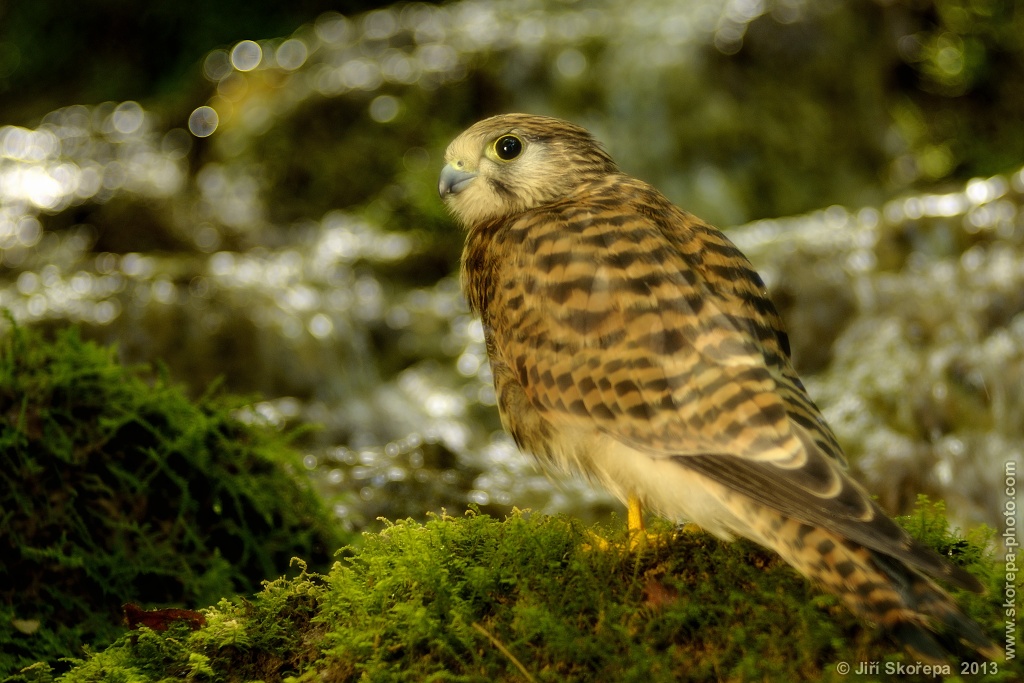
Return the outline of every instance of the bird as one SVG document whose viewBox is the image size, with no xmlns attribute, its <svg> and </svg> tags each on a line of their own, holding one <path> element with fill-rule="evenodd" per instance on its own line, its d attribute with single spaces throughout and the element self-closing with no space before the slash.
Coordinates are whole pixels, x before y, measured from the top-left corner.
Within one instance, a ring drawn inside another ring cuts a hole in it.
<svg viewBox="0 0 1024 683">
<path fill-rule="evenodd" d="M 455 138 L 446 149 L 438 189 L 444 204 L 465 233 L 460 281 L 470 309 L 480 318 L 502 425 L 520 448 L 551 469 L 584 474 L 625 503 L 630 534 L 642 532 L 645 509 L 672 520 L 690 522 L 723 539 L 746 538 L 771 549 L 810 580 L 837 596 L 855 615 L 884 627 L 919 659 L 938 663 L 963 650 L 998 660 L 1000 651 L 934 579 L 971 591 L 984 592 L 979 579 L 917 541 L 887 515 L 848 471 L 843 449 L 794 369 L 786 330 L 763 281 L 743 253 L 720 230 L 676 206 L 652 185 L 623 173 L 592 133 L 570 121 L 512 112 L 480 120 Z"/>
</svg>

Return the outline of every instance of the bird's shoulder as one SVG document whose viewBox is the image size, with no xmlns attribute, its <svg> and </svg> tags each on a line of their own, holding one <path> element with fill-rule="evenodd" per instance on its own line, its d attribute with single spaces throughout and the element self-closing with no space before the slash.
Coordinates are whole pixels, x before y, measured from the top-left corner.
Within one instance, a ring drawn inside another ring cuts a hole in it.
<svg viewBox="0 0 1024 683">
<path fill-rule="evenodd" d="M 781 317 L 770 300 L 764 282 L 742 252 L 721 231 L 676 206 L 653 186 L 627 175 L 615 173 L 583 183 L 560 200 L 510 216 L 489 221 L 470 229 L 463 258 L 463 280 L 472 308 L 483 315 L 491 305 L 524 304 L 552 315 L 572 315 L 583 307 L 594 315 L 614 312 L 625 314 L 657 310 L 669 316 L 676 312 L 704 315 L 696 319 L 713 326 L 741 329 L 754 335 L 774 364 L 789 356 L 789 343 Z"/>
</svg>

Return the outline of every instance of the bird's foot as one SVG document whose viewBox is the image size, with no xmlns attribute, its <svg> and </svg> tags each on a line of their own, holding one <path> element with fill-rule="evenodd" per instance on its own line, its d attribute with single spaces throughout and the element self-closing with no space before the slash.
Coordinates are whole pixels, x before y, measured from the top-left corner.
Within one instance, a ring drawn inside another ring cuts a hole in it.
<svg viewBox="0 0 1024 683">
<path fill-rule="evenodd" d="M 587 532 L 589 542 L 582 547 L 586 551 L 595 550 L 605 552 L 615 550 L 630 552 L 640 552 L 664 545 L 671 540 L 670 536 L 650 532 L 643 530 L 630 530 L 628 541 L 623 542 L 610 540 L 595 532 Z"/>
<path fill-rule="evenodd" d="M 605 551 L 615 548 L 625 549 L 629 552 L 638 552 L 649 549 L 653 549 L 665 544 L 672 539 L 668 536 L 648 531 L 644 523 L 642 507 L 639 499 L 631 495 L 627 501 L 627 526 L 629 535 L 627 544 L 612 542 L 596 534 L 591 533 L 592 543 L 585 545 L 585 550 L 595 549 Z"/>
</svg>

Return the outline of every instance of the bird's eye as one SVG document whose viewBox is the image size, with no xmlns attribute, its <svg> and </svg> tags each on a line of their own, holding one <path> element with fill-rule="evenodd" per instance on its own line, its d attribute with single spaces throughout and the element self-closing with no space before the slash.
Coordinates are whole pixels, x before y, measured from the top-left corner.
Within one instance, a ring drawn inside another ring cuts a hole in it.
<svg viewBox="0 0 1024 683">
<path fill-rule="evenodd" d="M 513 135 L 504 135 L 496 140 L 494 144 L 494 151 L 496 156 L 503 161 L 511 161 L 520 155 L 523 149 L 523 143 L 519 138 Z"/>
</svg>

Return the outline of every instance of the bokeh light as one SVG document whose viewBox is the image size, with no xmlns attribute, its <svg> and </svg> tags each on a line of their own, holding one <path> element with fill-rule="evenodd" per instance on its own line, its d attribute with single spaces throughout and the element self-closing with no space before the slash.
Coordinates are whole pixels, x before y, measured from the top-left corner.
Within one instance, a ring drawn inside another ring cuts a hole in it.
<svg viewBox="0 0 1024 683">
<path fill-rule="evenodd" d="M 276 52 L 276 59 L 277 63 L 280 67 L 289 71 L 293 71 L 301 67 L 305 62 L 308 55 L 308 51 L 304 41 L 294 38 L 285 41 L 279 46 Z"/>
<path fill-rule="evenodd" d="M 400 104 L 398 99 L 389 95 L 382 95 L 373 99 L 370 104 L 369 110 L 371 118 L 379 123 L 386 123 L 394 120 L 399 111 Z"/>
<path fill-rule="evenodd" d="M 259 44 L 251 40 L 243 40 L 235 45 L 230 52 L 230 58 L 232 66 L 237 70 L 243 72 L 251 71 L 259 66 L 263 56 L 262 49 Z"/>
<path fill-rule="evenodd" d="M 203 74 L 210 80 L 216 82 L 230 74 L 232 69 L 231 57 L 227 51 L 218 49 L 210 52 L 206 57 L 203 64 Z"/>
<path fill-rule="evenodd" d="M 203 105 L 197 108 L 193 111 L 189 118 L 188 125 L 190 132 L 197 137 L 208 137 L 215 132 L 219 124 L 219 117 L 216 111 L 212 107 Z"/>
</svg>

